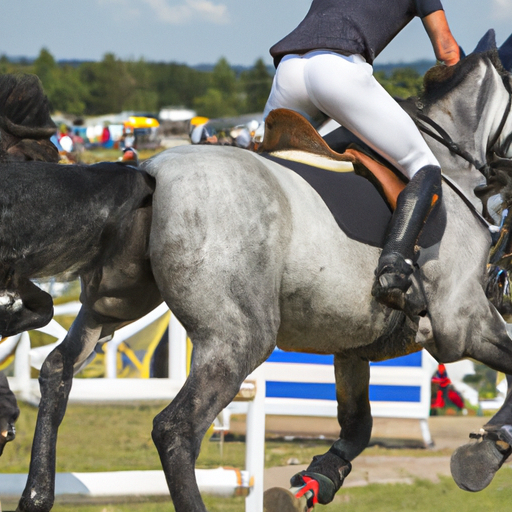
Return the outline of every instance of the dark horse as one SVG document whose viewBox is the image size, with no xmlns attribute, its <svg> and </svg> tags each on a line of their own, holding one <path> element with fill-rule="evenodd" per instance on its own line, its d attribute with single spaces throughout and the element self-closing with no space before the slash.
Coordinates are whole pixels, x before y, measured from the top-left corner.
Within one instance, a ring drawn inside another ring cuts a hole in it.
<svg viewBox="0 0 512 512">
<path fill-rule="evenodd" d="M 185 327 L 195 347 L 189 377 L 174 401 L 155 418 L 152 433 L 177 512 L 206 511 L 195 480 L 194 468 L 202 438 L 217 414 L 235 397 L 244 379 L 278 347 L 289 350 L 334 354 L 340 437 L 326 454 L 314 458 L 309 470 L 321 479 L 321 502 L 329 501 L 370 439 L 372 420 L 368 398 L 369 361 L 391 358 L 425 348 L 441 363 L 471 357 L 505 373 L 512 373 L 512 342 L 504 321 L 485 295 L 487 263 L 491 239 L 487 226 L 452 188 L 445 186 L 440 211 L 445 221 L 444 237 L 424 254 L 409 296 L 408 315 L 387 309 L 372 300 L 371 289 L 379 249 L 351 239 L 341 231 L 321 198 L 302 178 L 282 166 L 260 156 L 234 147 L 180 147 L 160 154 L 142 165 L 147 173 L 114 164 L 85 167 L 34 163 L 0 164 L 0 179 L 6 184 L 0 193 L 2 288 L 6 305 L 0 309 L 2 324 L 10 333 L 27 328 L 27 318 L 42 322 L 48 307 L 37 308 L 29 278 L 72 271 L 82 276 L 82 308 L 67 337 L 48 357 L 40 372 L 41 399 L 27 484 L 18 506 L 22 512 L 49 511 L 54 501 L 56 433 L 65 411 L 74 373 L 101 339 L 165 301 Z M 498 437 L 512 421 L 505 408 L 493 439 L 487 438 L 489 450 L 480 463 L 482 479 L 495 471 L 512 449 Z"/>
<path fill-rule="evenodd" d="M 59 154 L 56 148 L 49 140 L 56 130 L 56 126 L 50 118 L 48 102 L 38 78 L 34 75 L 1 75 L 0 83 L 0 161 L 22 161 L 33 160 L 57 162 L 59 158 Z M 15 429 L 14 425 L 19 415 L 19 411 L 14 394 L 10 391 L 7 379 L 4 374 L 0 372 L 0 456 L 6 443 L 15 439 Z M 51 304 L 30 282 L 23 287 L 23 295 L 27 300 L 30 294 L 29 290 L 35 291 L 37 296 L 41 299 L 43 304 L 49 305 L 51 311 Z M 41 306 L 38 300 L 32 303 L 35 310 L 40 310 Z M 2 299 L 10 304 L 12 300 L 6 293 Z M 52 316 L 43 315 L 45 323 Z M 26 325 L 33 325 L 30 321 Z M 22 321 L 17 328 L 21 327 Z"/>
<path fill-rule="evenodd" d="M 0 455 L 2 455 L 5 446 L 7 442 L 12 441 L 15 437 L 15 429 L 14 425 L 19 415 L 19 409 L 16 402 L 16 398 L 9 388 L 6 376 L 0 371 Z"/>
</svg>

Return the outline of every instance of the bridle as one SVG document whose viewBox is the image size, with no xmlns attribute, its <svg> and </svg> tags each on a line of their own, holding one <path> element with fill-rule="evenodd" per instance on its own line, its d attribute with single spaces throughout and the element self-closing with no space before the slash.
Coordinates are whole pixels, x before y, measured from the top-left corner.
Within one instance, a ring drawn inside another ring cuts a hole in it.
<svg viewBox="0 0 512 512">
<path fill-rule="evenodd" d="M 455 142 L 451 136 L 437 123 L 422 111 L 423 106 L 420 102 L 416 102 L 416 110 L 412 116 L 412 118 L 419 130 L 443 145 L 452 153 L 459 156 L 475 167 L 487 179 L 491 176 L 492 172 L 488 161 L 481 163 L 475 158 L 459 144 Z M 508 94 L 508 103 L 500 123 L 488 147 L 489 152 L 497 143 L 508 120 L 512 106 L 512 91 L 510 83 L 504 76 L 502 80 Z"/>
</svg>

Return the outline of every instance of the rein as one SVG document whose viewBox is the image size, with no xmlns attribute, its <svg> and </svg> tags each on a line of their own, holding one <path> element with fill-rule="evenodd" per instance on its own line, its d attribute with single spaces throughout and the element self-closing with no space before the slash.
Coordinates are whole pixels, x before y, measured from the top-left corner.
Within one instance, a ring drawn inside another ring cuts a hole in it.
<svg viewBox="0 0 512 512">
<path fill-rule="evenodd" d="M 420 131 L 424 133 L 445 146 L 453 153 L 461 157 L 472 165 L 488 179 L 490 176 L 490 167 L 487 162 L 483 163 L 478 162 L 471 154 L 454 141 L 450 135 L 437 123 L 421 111 L 422 106 L 417 104 L 417 109 L 413 116 L 413 120 Z M 489 149 L 492 149 L 497 142 L 502 132 L 509 117 L 512 105 L 512 92 L 509 84 L 504 78 L 503 82 L 508 94 L 508 103 L 498 128 L 489 145 Z M 428 127 L 434 128 L 435 132 Z"/>
<path fill-rule="evenodd" d="M 490 224 L 467 197 L 461 189 L 449 178 L 445 175 L 442 175 L 443 182 L 447 184 L 459 197 L 474 215 L 481 224 L 487 229 L 489 229 Z"/>
</svg>

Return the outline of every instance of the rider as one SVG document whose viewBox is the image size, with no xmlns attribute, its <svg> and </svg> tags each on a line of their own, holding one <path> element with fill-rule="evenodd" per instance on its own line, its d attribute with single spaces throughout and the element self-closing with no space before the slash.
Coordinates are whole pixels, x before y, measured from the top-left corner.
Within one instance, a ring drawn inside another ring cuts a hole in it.
<svg viewBox="0 0 512 512">
<path fill-rule="evenodd" d="M 396 309 L 402 309 L 413 269 L 414 246 L 430 210 L 441 194 L 441 170 L 438 162 L 410 118 L 376 80 L 372 73 L 372 61 L 404 27 L 416 16 L 420 17 L 429 36 L 438 60 L 449 66 L 455 65 L 459 60 L 459 47 L 451 33 L 440 0 L 313 0 L 309 11 L 299 26 L 269 50 L 277 68 L 269 98 L 264 111 L 265 118 L 272 109 L 285 108 L 301 113 L 317 128 L 329 116 L 351 131 L 401 171 L 410 181 L 398 198 L 396 207 L 378 265 L 372 293 L 379 302 Z"/>
</svg>

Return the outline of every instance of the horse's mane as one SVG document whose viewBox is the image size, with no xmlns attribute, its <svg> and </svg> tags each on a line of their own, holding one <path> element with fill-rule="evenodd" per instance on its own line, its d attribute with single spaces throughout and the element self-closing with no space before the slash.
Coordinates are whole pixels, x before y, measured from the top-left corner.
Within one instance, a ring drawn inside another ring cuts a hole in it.
<svg viewBox="0 0 512 512">
<path fill-rule="evenodd" d="M 36 75 L 26 74 L 5 74 L 0 76 L 0 161 L 19 160 L 33 160 L 58 161 L 59 157 L 57 149 L 49 140 L 52 135 L 56 133 L 57 128 L 50 115 L 49 103 L 39 79 Z"/>
<path fill-rule="evenodd" d="M 493 49 L 482 53 L 474 53 L 469 55 L 453 66 L 437 65 L 428 70 L 424 77 L 423 90 L 420 100 L 425 105 L 430 105 L 442 98 L 470 76 L 472 70 L 476 68 L 481 61 L 487 59 L 502 77 L 510 76 L 507 70 L 503 67 L 497 50 Z"/>
</svg>

